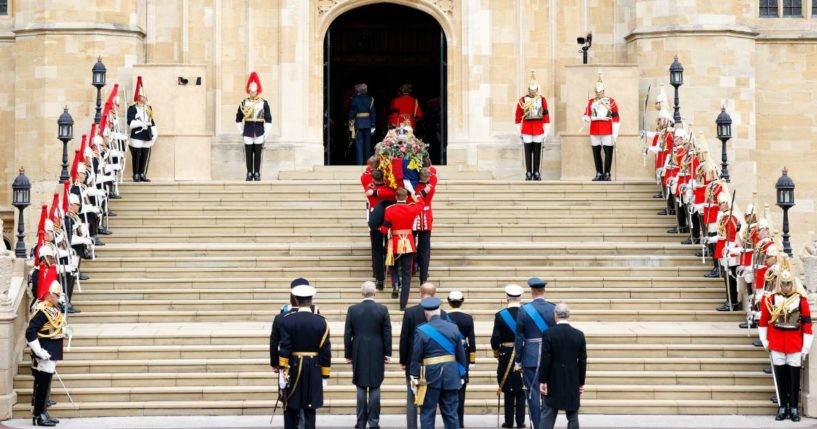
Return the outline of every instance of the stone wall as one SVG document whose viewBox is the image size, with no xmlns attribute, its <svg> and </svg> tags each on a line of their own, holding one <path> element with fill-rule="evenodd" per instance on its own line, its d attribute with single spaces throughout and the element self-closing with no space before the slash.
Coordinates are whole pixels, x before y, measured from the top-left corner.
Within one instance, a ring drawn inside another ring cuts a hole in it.
<svg viewBox="0 0 817 429">
<path fill-rule="evenodd" d="M 25 341 L 21 334 L 24 330 L 28 320 L 27 314 L 28 302 L 25 285 L 25 265 L 23 259 L 14 259 L 11 252 L 0 249 L 0 420 L 10 419 L 12 407 L 17 401 L 17 396 L 13 389 L 13 378 L 17 374 L 18 360 L 21 356 Z"/>
<path fill-rule="evenodd" d="M 773 185 L 785 163 L 797 185 L 797 206 L 790 212 L 795 245 L 803 234 L 817 229 L 815 210 L 815 145 L 808 138 L 817 122 L 812 106 L 817 44 L 809 2 L 805 2 L 804 18 L 758 19 L 757 2 L 741 0 L 531 0 L 512 2 L 493 0 L 387 0 L 426 12 L 441 25 L 447 40 L 449 163 L 496 178 L 517 178 L 522 170 L 521 149 L 513 122 L 514 104 L 525 91 L 530 70 L 535 70 L 551 109 L 552 133 L 544 148 L 543 177 L 556 180 L 562 176 L 564 140 L 577 131 L 568 125 L 579 114 L 568 109 L 568 69 L 582 62 L 575 38 L 592 30 L 594 38 L 589 64 L 636 64 L 640 101 L 648 85 L 666 81 L 671 60 L 677 54 L 685 67 L 685 83 L 681 88 L 681 113 L 696 129 L 707 133 L 712 156 L 719 159 L 722 152 L 715 137 L 714 119 L 723 103 L 732 116 L 734 137 L 726 147 L 740 207 L 745 207 L 754 191 L 761 202 L 773 202 Z M 204 136 L 191 136 L 190 145 L 209 146 L 212 179 L 239 179 L 243 177 L 241 141 L 234 127 L 234 117 L 249 71 L 258 71 L 273 114 L 273 131 L 269 136 L 263 170 L 265 178 L 275 178 L 280 170 L 307 170 L 322 163 L 322 131 L 323 43 L 326 30 L 337 17 L 355 8 L 380 2 L 376 0 L 292 0 L 268 1 L 184 0 L 61 1 L 57 3 L 25 0 L 12 2 L 11 17 L 0 17 L 0 124 L 0 187 L 0 206 L 9 200 L 9 186 L 21 164 L 35 184 L 33 204 L 47 200 L 59 171 L 61 145 L 55 137 L 56 119 L 65 104 L 74 116 L 76 135 L 87 132 L 94 109 L 89 69 L 100 54 L 108 67 L 108 81 L 131 85 L 135 64 L 201 66 L 204 83 Z M 154 177 L 197 178 L 178 174 L 176 161 L 152 166 Z M 169 145 L 182 147 L 186 142 L 164 133 Z M 157 89 L 145 86 L 155 105 Z M 779 226 L 780 210 L 773 210 Z M 79 146 L 79 137 L 69 147 Z"/>
</svg>

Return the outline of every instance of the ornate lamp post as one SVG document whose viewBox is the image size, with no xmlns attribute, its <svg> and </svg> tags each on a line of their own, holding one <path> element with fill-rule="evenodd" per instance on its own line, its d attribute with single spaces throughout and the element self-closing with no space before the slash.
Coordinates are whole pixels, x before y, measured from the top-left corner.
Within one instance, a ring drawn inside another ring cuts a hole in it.
<svg viewBox="0 0 817 429">
<path fill-rule="evenodd" d="M 19 171 L 19 176 L 14 181 L 12 185 L 12 205 L 17 208 L 19 212 L 17 241 L 14 255 L 18 258 L 26 258 L 26 249 L 24 241 L 24 233 L 25 229 L 24 218 L 24 209 L 30 205 L 30 193 L 31 185 L 29 180 L 24 174 L 24 169 L 22 166 Z"/>
<path fill-rule="evenodd" d="M 730 182 L 730 178 L 728 170 L 728 163 L 726 143 L 732 137 L 731 128 L 732 121 L 730 115 L 725 110 L 723 106 L 721 112 L 716 119 L 717 135 L 718 139 L 722 141 L 722 169 L 721 176 L 727 184 Z"/>
<path fill-rule="evenodd" d="M 791 257 L 793 257 L 793 254 L 790 242 L 788 215 L 788 210 L 795 205 L 794 191 L 795 185 L 791 178 L 788 175 L 787 168 L 784 167 L 782 171 L 782 175 L 777 181 L 775 185 L 777 198 L 777 205 L 783 209 L 783 251 Z"/>
<path fill-rule="evenodd" d="M 98 57 L 98 62 L 92 67 L 92 86 L 96 87 L 97 91 L 96 110 L 94 121 L 97 125 L 101 119 L 101 88 L 106 85 L 106 67 L 102 62 L 100 57 Z"/>
<path fill-rule="evenodd" d="M 68 165 L 67 146 L 69 141 L 73 139 L 73 120 L 66 106 L 63 113 L 58 119 L 58 139 L 62 141 L 63 146 L 62 159 L 62 168 L 59 180 L 61 184 L 69 179 Z"/>
<path fill-rule="evenodd" d="M 674 88 L 674 114 L 673 118 L 676 124 L 681 123 L 680 109 L 678 88 L 683 84 L 683 76 L 684 68 L 678 60 L 677 54 L 669 69 L 670 74 L 669 81 Z"/>
</svg>

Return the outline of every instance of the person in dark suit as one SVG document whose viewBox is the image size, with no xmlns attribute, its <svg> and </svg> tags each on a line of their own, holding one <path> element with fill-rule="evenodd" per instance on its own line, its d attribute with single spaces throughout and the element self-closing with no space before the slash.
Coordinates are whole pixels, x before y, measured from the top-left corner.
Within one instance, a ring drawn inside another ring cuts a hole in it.
<svg viewBox="0 0 817 429">
<path fill-rule="evenodd" d="M 538 378 L 540 385 L 540 391 L 546 404 L 543 408 L 540 425 L 544 429 L 553 429 L 556 419 L 558 410 L 565 410 L 568 422 L 568 429 L 579 429 L 578 412 L 580 405 L 580 398 L 584 391 L 587 365 L 586 341 L 583 333 L 569 324 L 570 310 L 566 303 L 558 303 L 554 309 L 556 325 L 547 331 L 543 337 L 541 356 Z"/>
<path fill-rule="evenodd" d="M 421 406 L 421 429 L 434 429 L 436 410 L 439 405 L 445 429 L 456 429 L 460 427 L 457 412 L 458 392 L 464 383 L 467 361 L 464 348 L 460 344 L 461 335 L 456 325 L 441 318 L 440 301 L 437 297 L 427 297 L 422 300 L 420 304 L 424 311 L 424 317 L 428 322 L 417 327 L 411 356 L 409 373 L 411 386 L 417 397 L 416 404 Z"/>
<path fill-rule="evenodd" d="M 539 429 L 541 409 L 540 405 L 539 384 L 537 375 L 540 362 L 540 350 L 544 333 L 555 324 L 553 313 L 553 304 L 544 300 L 545 289 L 547 282 L 539 278 L 530 278 L 528 282 L 533 300 L 529 303 L 523 305 L 518 313 L 515 344 L 515 370 L 522 371 L 525 388 L 527 392 L 527 400 L 533 429 Z"/>
<path fill-rule="evenodd" d="M 520 300 L 523 290 L 519 285 L 512 284 L 505 287 L 506 298 L 508 307 L 496 313 L 491 338 L 491 346 L 494 356 L 498 360 L 497 373 L 497 379 L 499 384 L 497 395 L 504 394 L 504 419 L 503 428 L 512 428 L 515 415 L 517 428 L 523 428 L 525 424 L 525 397 L 521 372 L 513 371 L 515 353 L 514 348 L 516 334 L 516 322 L 520 306 Z"/>
<path fill-rule="evenodd" d="M 427 322 L 426 321 L 423 308 L 419 304 L 406 309 L 403 315 L 400 338 L 399 353 L 399 361 L 402 368 L 406 371 L 407 394 L 406 416 L 408 429 L 417 429 L 417 415 L 414 403 L 414 394 L 411 387 L 409 375 L 409 368 L 415 331 L 417 327 Z M 431 283 L 423 283 L 420 288 L 420 292 L 421 300 L 430 297 L 434 297 L 436 293 L 436 286 Z M 447 319 L 447 313 L 441 309 L 441 318 Z"/>
<path fill-rule="evenodd" d="M 352 123 L 355 131 L 355 146 L 356 144 L 355 159 L 356 165 L 362 165 L 372 155 L 373 151 L 371 141 L 371 137 L 375 130 L 376 120 L 376 110 L 374 104 L 374 98 L 367 95 L 367 85 L 364 83 L 355 85 L 355 95 L 351 97 L 349 104 L 348 120 Z"/>
<path fill-rule="evenodd" d="M 353 382 L 357 387 L 357 420 L 356 429 L 375 428 L 379 428 L 380 402 L 380 387 L 384 378 L 385 364 L 390 362 L 392 351 L 391 320 L 387 307 L 375 302 L 376 284 L 368 280 L 362 284 L 361 291 L 363 301 L 350 307 L 347 312 L 344 335 L 344 353 L 347 363 L 352 363 L 353 375 Z"/>
<path fill-rule="evenodd" d="M 461 334 L 461 345 L 466 352 L 468 364 L 463 386 L 459 389 L 458 396 L 458 404 L 457 411 L 460 427 L 464 428 L 464 407 L 466 387 L 469 381 L 469 373 L 475 368 L 476 348 L 474 329 L 474 321 L 472 316 L 460 310 L 464 302 L 464 296 L 460 291 L 455 290 L 449 293 L 448 302 L 452 309 L 448 315 L 448 320 L 454 323 L 458 328 Z"/>
</svg>

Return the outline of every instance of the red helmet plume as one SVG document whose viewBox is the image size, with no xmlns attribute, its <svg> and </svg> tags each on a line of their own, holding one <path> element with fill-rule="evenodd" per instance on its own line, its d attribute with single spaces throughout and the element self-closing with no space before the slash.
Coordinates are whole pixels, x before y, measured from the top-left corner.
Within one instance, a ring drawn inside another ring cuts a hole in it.
<svg viewBox="0 0 817 429">
<path fill-rule="evenodd" d="M 257 94 L 262 94 L 262 87 L 261 82 L 256 72 L 253 71 L 250 75 L 246 86 L 246 93 L 250 94 L 250 87 L 254 82 L 256 85 L 257 90 Z"/>
</svg>

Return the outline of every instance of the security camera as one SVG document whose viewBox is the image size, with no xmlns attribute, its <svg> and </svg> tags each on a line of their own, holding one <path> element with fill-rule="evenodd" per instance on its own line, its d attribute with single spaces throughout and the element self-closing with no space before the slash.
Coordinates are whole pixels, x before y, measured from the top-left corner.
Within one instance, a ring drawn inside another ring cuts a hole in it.
<svg viewBox="0 0 817 429">
<path fill-rule="evenodd" d="M 185 78 L 180 76 L 179 78 L 178 76 L 178 85 L 187 85 L 189 81 L 189 80 Z"/>
</svg>

